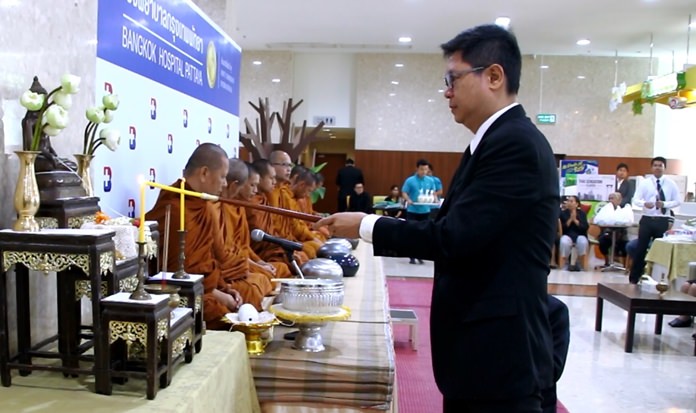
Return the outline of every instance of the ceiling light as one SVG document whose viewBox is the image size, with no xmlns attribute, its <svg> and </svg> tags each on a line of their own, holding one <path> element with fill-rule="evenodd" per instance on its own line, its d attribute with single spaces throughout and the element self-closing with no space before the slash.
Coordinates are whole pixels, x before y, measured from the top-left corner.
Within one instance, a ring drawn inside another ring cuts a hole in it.
<svg viewBox="0 0 696 413">
<path fill-rule="evenodd" d="M 393 85 L 397 85 L 400 83 L 397 81 L 391 81 L 391 84 Z"/>
<path fill-rule="evenodd" d="M 275 83 L 279 83 L 280 81 L 280 79 L 279 78 L 276 78 L 272 79 L 272 82 Z"/>
<path fill-rule="evenodd" d="M 398 43 L 408 43 L 412 42 L 412 38 L 407 36 L 401 36 L 403 37 L 399 37 L 398 41 L 400 42 Z"/>
<path fill-rule="evenodd" d="M 256 60 L 251 63 L 254 65 L 261 65 L 262 63 L 262 61 Z"/>
<path fill-rule="evenodd" d="M 438 89 L 438 93 L 444 93 L 444 89 Z"/>
<path fill-rule="evenodd" d="M 540 65 L 540 69 L 547 69 L 550 67 L 547 65 Z"/>
<path fill-rule="evenodd" d="M 431 98 L 432 99 L 428 99 L 427 102 L 429 103 L 433 103 L 435 100 Z"/>
<path fill-rule="evenodd" d="M 579 75 L 578 74 L 577 79 L 582 79 L 580 80 L 587 78 L 583 75 Z"/>
<path fill-rule="evenodd" d="M 496 25 L 503 28 L 508 29 L 511 21 L 512 20 L 508 17 L 499 17 L 495 19 L 495 25 Z"/>
<path fill-rule="evenodd" d="M 588 39 L 581 39 L 577 41 L 576 44 L 580 46 L 585 46 L 590 44 L 592 42 Z"/>
<path fill-rule="evenodd" d="M 396 93 L 389 93 L 389 96 L 392 97 L 396 96 Z"/>
<path fill-rule="evenodd" d="M 396 63 L 394 66 L 398 68 L 400 68 L 404 67 L 404 64 L 402 63 Z"/>
</svg>

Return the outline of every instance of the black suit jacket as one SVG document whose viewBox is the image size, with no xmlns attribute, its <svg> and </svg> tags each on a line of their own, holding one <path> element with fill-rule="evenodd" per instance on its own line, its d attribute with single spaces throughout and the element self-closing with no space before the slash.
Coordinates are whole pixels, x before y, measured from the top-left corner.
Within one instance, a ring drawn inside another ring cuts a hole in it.
<svg viewBox="0 0 696 413">
<path fill-rule="evenodd" d="M 617 188 L 617 192 L 619 192 L 622 196 L 622 201 L 620 205 L 623 208 L 626 204 L 630 204 L 632 202 L 632 198 L 635 192 L 635 181 L 632 181 L 628 179 L 624 179 L 620 186 Z"/>
<path fill-rule="evenodd" d="M 559 186 L 553 153 L 546 139 L 526 116 L 522 107 L 518 105 L 507 111 L 490 126 L 472 157 L 467 148 L 436 219 L 412 223 L 387 217 L 378 219 L 372 232 L 375 255 L 413 257 L 436 261 L 431 312 L 431 337 L 433 368 L 436 381 L 445 398 L 497 400 L 529 395 L 553 385 L 552 341 L 547 311 L 547 276 L 558 216 Z"/>
<path fill-rule="evenodd" d="M 354 166 L 345 166 L 338 170 L 336 180 L 336 184 L 339 188 L 339 193 L 343 196 L 348 195 L 352 195 L 354 192 L 354 186 L 358 183 L 364 183 L 364 179 L 362 171 L 358 168 Z"/>
</svg>

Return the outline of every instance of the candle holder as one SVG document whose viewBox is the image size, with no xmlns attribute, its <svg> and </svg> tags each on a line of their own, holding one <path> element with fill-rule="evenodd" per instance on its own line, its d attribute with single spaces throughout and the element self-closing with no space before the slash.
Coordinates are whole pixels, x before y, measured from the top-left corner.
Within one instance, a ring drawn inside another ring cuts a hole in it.
<svg viewBox="0 0 696 413">
<path fill-rule="evenodd" d="M 146 242 L 137 242 L 138 246 L 138 266 L 137 277 L 138 283 L 136 288 L 130 296 L 129 298 L 133 300 L 150 300 L 151 298 L 150 294 L 146 292 L 144 287 L 145 283 L 145 269 L 147 257 L 145 251 Z"/>
<path fill-rule="evenodd" d="M 184 268 L 185 256 L 185 246 L 186 242 L 185 240 L 186 230 L 178 230 L 179 238 L 179 252 L 178 259 L 179 267 L 177 271 L 172 275 L 172 279 L 188 279 L 191 277 L 186 272 Z"/>
</svg>

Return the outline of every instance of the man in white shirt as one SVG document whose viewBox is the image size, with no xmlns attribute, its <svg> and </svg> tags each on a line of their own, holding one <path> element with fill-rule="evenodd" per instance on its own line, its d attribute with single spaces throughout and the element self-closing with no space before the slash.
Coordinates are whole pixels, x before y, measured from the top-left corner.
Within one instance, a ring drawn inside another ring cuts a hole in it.
<svg viewBox="0 0 696 413">
<path fill-rule="evenodd" d="M 631 284 L 637 284 L 644 271 L 645 263 L 645 256 L 647 252 L 648 246 L 653 239 L 662 237 L 669 227 L 670 209 L 680 205 L 679 192 L 675 183 L 663 175 L 668 161 L 662 157 L 655 157 L 651 161 L 653 176 L 645 179 L 640 183 L 633 197 L 633 205 L 642 209 L 642 217 L 639 223 L 639 234 L 636 254 L 629 278 Z"/>
</svg>

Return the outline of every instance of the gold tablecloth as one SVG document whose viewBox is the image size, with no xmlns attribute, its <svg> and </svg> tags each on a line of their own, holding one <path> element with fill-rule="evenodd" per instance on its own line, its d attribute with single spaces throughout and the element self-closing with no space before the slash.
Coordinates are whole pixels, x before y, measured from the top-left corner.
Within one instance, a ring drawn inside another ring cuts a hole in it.
<svg viewBox="0 0 696 413">
<path fill-rule="evenodd" d="M 196 354 L 192 363 L 179 365 L 169 386 L 159 391 L 155 399 L 151 401 L 145 398 L 145 381 L 141 379 L 129 379 L 125 385 L 114 385 L 111 397 L 93 393 L 93 377 L 65 378 L 61 373 L 35 372 L 26 377 L 14 376 L 11 388 L 0 387 L 0 413 L 11 412 L 54 413 L 58 412 L 85 413 L 127 412 L 136 413 L 154 412 L 161 413 L 209 413 L 216 412 L 235 413 L 259 413 L 260 409 L 251 373 L 244 337 L 241 333 L 210 331 L 203 337 L 202 353 Z"/>
<path fill-rule="evenodd" d="M 667 269 L 669 280 L 673 280 L 680 276 L 688 276 L 688 263 L 696 260 L 696 242 L 679 239 L 663 238 L 659 238 L 654 240 L 646 256 L 646 261 L 652 262 L 661 265 Z"/>
<path fill-rule="evenodd" d="M 354 252 L 361 265 L 356 277 L 344 278 L 345 290 L 344 305 L 351 309 L 352 317 L 346 321 L 328 323 L 321 332 L 326 350 L 318 353 L 309 353 L 291 349 L 292 341 L 283 340 L 284 334 L 295 329 L 279 326 L 275 327 L 274 340 L 267 346 L 265 354 L 251 358 L 251 364 L 260 404 L 264 413 L 317 412 L 325 413 L 350 412 L 396 411 L 395 392 L 395 361 L 392 332 L 389 317 L 386 284 L 380 261 L 374 258 L 371 245 L 362 242 Z"/>
</svg>

